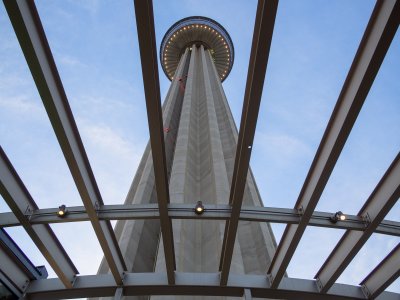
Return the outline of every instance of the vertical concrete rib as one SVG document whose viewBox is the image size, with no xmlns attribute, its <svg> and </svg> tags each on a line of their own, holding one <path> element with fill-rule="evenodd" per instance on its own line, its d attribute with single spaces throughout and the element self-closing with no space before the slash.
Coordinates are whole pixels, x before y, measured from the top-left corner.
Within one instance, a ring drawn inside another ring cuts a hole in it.
<svg viewBox="0 0 400 300">
<path fill-rule="evenodd" d="M 210 150 L 210 154 L 212 159 L 213 180 L 213 184 L 215 188 L 215 200 L 214 204 L 226 204 L 230 194 L 228 176 L 224 156 L 221 134 L 222 132 L 218 123 L 216 104 L 216 99 L 222 95 L 219 95 L 220 89 L 215 88 L 219 81 L 218 75 L 215 72 L 215 66 L 212 62 L 212 58 L 209 51 L 205 51 L 202 45 L 202 56 L 204 80 L 205 84 L 206 99 L 208 120 Z M 233 261 L 232 271 L 236 273 L 244 273 L 243 260 L 240 253 L 240 246 L 236 241 L 235 250 L 233 254 Z M 219 253 L 221 253 L 222 241 L 224 233 L 225 222 L 219 222 L 219 234 L 216 243 L 218 246 Z"/>
<path fill-rule="evenodd" d="M 153 272 L 155 267 L 160 234 L 160 225 L 158 220 L 136 220 L 132 221 L 122 220 L 117 222 L 115 229 L 116 238 L 117 238 L 126 263 L 128 272 Z M 190 54 L 187 49 L 182 57 L 174 77 L 175 78 L 170 87 L 163 105 L 164 135 L 168 178 L 171 170 L 172 160 L 175 148 L 175 141 L 177 134 L 182 105 L 183 96 L 182 85 L 178 78 L 185 78 L 187 73 L 188 65 L 187 61 Z M 125 200 L 125 204 L 140 204 L 157 203 L 157 196 L 155 190 L 154 171 L 150 145 L 148 144 L 145 150 L 137 171 Z M 109 272 L 109 268 L 104 258 L 99 269 L 99 273 L 105 273 Z M 147 297 L 141 296 L 124 297 L 124 300 L 143 299 L 147 299 Z M 100 299 L 113 299 L 108 297 Z"/>
<path fill-rule="evenodd" d="M 239 224 L 237 237 L 234 248 L 231 271 L 233 273 L 238 273 L 236 265 L 239 261 L 236 257 L 238 252 L 240 252 L 240 256 L 243 261 L 244 274 L 264 274 L 263 267 L 268 268 L 276 248 L 276 242 L 271 227 L 269 223 L 258 223 L 246 221 L 241 221 Z M 211 84 L 215 102 L 216 117 L 217 116 L 226 169 L 229 182 L 231 182 L 233 173 L 236 145 L 238 138 L 238 132 L 226 97 L 221 83 L 218 77 L 218 73 L 214 64 L 210 62 L 210 68 L 216 80 L 211 80 Z M 262 202 L 251 168 L 249 168 L 243 200 L 243 204 L 247 206 L 263 206 Z"/>
</svg>

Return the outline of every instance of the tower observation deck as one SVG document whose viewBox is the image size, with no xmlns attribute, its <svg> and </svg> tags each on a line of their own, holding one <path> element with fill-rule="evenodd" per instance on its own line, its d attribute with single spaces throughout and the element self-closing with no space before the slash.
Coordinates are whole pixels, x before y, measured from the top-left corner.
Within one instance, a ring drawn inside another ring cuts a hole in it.
<svg viewBox="0 0 400 300">
<path fill-rule="evenodd" d="M 160 49 L 160 59 L 163 70 L 167 77 L 172 80 L 178 66 L 181 57 L 184 53 L 185 49 L 197 45 L 203 45 L 205 50 L 209 50 L 221 81 L 225 80 L 229 74 L 232 68 L 234 60 L 234 49 L 232 41 L 228 33 L 220 24 L 213 20 L 205 17 L 195 16 L 182 19 L 169 28 L 162 41 Z"/>
</svg>

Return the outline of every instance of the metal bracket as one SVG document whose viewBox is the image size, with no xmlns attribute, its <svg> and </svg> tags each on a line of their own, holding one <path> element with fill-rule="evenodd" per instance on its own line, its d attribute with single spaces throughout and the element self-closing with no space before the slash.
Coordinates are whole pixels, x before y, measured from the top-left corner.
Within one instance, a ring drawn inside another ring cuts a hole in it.
<svg viewBox="0 0 400 300">
<path fill-rule="evenodd" d="M 77 278 L 77 277 L 76 273 L 71 281 L 72 286 L 74 286 L 75 283 Z"/>
<path fill-rule="evenodd" d="M 300 217 L 303 216 L 304 213 L 304 209 L 302 205 L 300 205 L 297 209 L 297 213 Z"/>
<path fill-rule="evenodd" d="M 33 214 L 33 211 L 29 205 L 26 207 L 25 213 L 24 211 L 24 215 L 28 218 L 27 219 L 30 221 Z"/>
<path fill-rule="evenodd" d="M 367 299 L 370 299 L 371 295 L 370 291 L 369 290 L 365 285 L 361 285 L 361 289 L 364 295 L 365 295 Z"/>
<path fill-rule="evenodd" d="M 369 226 L 371 222 L 371 219 L 368 213 L 368 211 L 366 214 L 362 216 L 362 220 L 364 224 L 364 226 L 365 228 Z"/>
<path fill-rule="evenodd" d="M 98 201 L 97 200 L 94 204 L 95 212 L 96 210 L 96 215 L 99 216 L 99 212 L 101 207 Z"/>
<path fill-rule="evenodd" d="M 27 289 L 29 285 L 30 281 L 28 280 L 26 280 L 24 284 L 23 284 L 21 288 L 23 292 L 24 293 Z"/>
<path fill-rule="evenodd" d="M 321 292 L 322 288 L 323 290 L 323 285 L 320 279 L 317 277 L 316 280 L 315 280 L 318 291 Z"/>
<path fill-rule="evenodd" d="M 267 279 L 269 282 L 269 286 L 270 288 L 274 279 L 274 277 L 271 273 L 267 273 Z"/>
</svg>

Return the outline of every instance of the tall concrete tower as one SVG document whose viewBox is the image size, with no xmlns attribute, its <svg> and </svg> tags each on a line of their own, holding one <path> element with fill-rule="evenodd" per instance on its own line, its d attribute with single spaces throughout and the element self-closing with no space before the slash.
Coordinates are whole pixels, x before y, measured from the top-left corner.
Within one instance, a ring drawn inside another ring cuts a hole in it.
<svg viewBox="0 0 400 300">
<path fill-rule="evenodd" d="M 161 63 L 164 73 L 172 81 L 163 106 L 164 137 L 171 203 L 196 205 L 198 201 L 202 202 L 206 209 L 212 209 L 213 205 L 227 205 L 229 201 L 230 185 L 232 179 L 238 133 L 222 85 L 230 72 L 234 61 L 234 48 L 230 36 L 222 26 L 209 18 L 201 17 L 190 17 L 181 20 L 173 25 L 166 33 L 161 43 L 160 56 Z M 225 226 L 225 221 L 183 220 L 172 220 L 176 265 L 176 270 L 180 272 L 218 272 Z M 129 272 L 165 272 L 165 262 L 159 222 L 154 220 L 124 220 L 117 223 L 115 232 Z M 269 223 L 240 221 L 230 269 L 232 274 L 265 274 L 275 251 L 276 244 Z M 126 199 L 126 204 L 142 204 L 157 203 L 152 156 L 149 144 L 145 151 Z M 263 206 L 251 169 L 249 170 L 244 194 L 243 205 L 250 206 Z M 98 273 L 108 273 L 108 264 L 104 259 Z M 164 297 L 151 297 L 153 298 L 172 299 L 185 297 Z M 146 297 L 125 297 L 131 299 L 146 299 Z M 213 297 L 220 300 L 225 297 Z M 190 299 L 202 297 L 186 297 Z"/>
</svg>

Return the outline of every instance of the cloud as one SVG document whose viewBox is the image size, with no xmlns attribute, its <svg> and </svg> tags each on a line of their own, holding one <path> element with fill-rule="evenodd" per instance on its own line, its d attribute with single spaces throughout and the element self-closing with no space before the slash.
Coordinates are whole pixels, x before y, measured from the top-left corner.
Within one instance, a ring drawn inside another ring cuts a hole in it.
<svg viewBox="0 0 400 300">
<path fill-rule="evenodd" d="M 255 141 L 255 147 L 259 146 L 261 151 L 272 160 L 276 163 L 285 165 L 290 163 L 292 161 L 311 154 L 311 149 L 306 143 L 295 137 L 284 133 L 268 133 L 258 132 Z"/>
<path fill-rule="evenodd" d="M 132 181 L 145 146 L 141 141 L 130 139 L 114 129 L 106 125 L 100 125 L 80 120 L 80 130 L 89 159 L 99 187 L 102 193 L 104 202 L 108 204 L 121 204 L 123 203 Z"/>
<path fill-rule="evenodd" d="M 83 122 L 82 133 L 85 137 L 88 142 L 104 151 L 108 152 L 108 153 L 122 157 L 127 158 L 133 157 L 135 152 L 132 144 L 131 144 L 125 139 L 121 136 L 116 133 L 112 128 L 105 125 L 98 125 L 90 124 Z"/>
<path fill-rule="evenodd" d="M 58 60 L 56 61 L 68 67 L 82 67 L 86 66 L 85 64 L 78 59 L 72 56 L 66 55 L 62 54 L 64 55 L 58 55 Z"/>
<path fill-rule="evenodd" d="M 97 14 L 99 10 L 100 6 L 100 1 L 98 0 L 93 0 L 77 1 L 73 1 L 71 0 L 68 2 L 88 12 L 89 14 L 93 16 Z"/>
<path fill-rule="evenodd" d="M 25 95 L 16 95 L 18 96 L 5 97 L 1 97 L 0 100 L 0 108 L 3 109 L 7 110 L 13 113 L 19 114 L 24 113 L 28 113 L 31 115 L 40 114 L 38 113 L 42 111 L 42 107 L 39 106 L 39 104 L 29 100 L 29 97 Z"/>
</svg>

